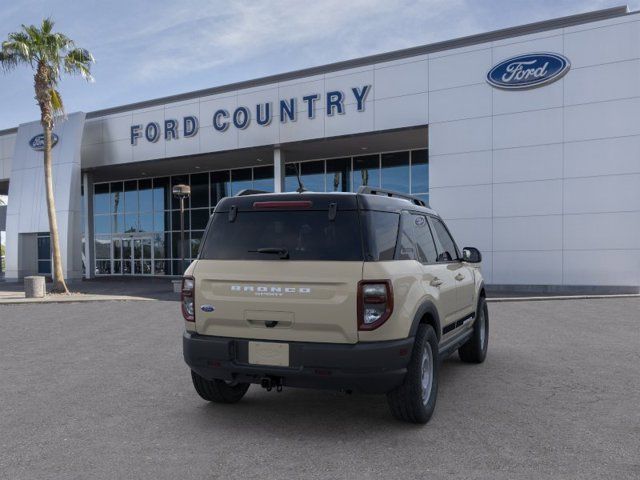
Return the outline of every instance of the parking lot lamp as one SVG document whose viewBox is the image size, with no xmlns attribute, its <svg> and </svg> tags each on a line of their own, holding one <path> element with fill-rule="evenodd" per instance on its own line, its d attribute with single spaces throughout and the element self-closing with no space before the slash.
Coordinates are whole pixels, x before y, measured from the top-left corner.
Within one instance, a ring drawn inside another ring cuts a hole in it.
<svg viewBox="0 0 640 480">
<path fill-rule="evenodd" d="M 185 240 L 184 217 L 184 211 L 185 213 L 184 204 L 185 200 L 189 197 L 191 192 L 189 186 L 184 184 L 180 184 L 173 186 L 172 190 L 173 196 L 180 200 L 180 220 L 181 242 L 181 268 L 183 274 L 186 269 L 185 260 Z"/>
</svg>

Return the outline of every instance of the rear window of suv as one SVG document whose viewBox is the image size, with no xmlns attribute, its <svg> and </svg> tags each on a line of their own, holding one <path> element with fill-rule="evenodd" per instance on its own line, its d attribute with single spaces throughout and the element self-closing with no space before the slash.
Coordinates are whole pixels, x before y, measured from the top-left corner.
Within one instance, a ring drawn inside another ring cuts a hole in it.
<svg viewBox="0 0 640 480">
<path fill-rule="evenodd" d="M 304 210 L 302 211 L 239 211 L 233 221 L 229 221 L 229 214 L 225 212 L 215 213 L 207 231 L 200 255 L 201 260 L 279 260 L 285 258 L 291 260 L 348 261 L 360 261 L 364 259 L 358 211 L 338 211 L 335 219 L 330 220 L 327 210 Z"/>
</svg>

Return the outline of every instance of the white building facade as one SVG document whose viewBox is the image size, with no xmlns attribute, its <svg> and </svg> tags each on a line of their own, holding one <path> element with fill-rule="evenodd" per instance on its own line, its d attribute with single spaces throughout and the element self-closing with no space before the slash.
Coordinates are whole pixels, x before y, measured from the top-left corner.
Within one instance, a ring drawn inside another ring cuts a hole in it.
<svg viewBox="0 0 640 480">
<path fill-rule="evenodd" d="M 203 229 L 218 199 L 247 187 L 278 192 L 295 190 L 295 167 L 309 190 L 354 191 L 363 184 L 397 190 L 423 197 L 443 216 L 461 246 L 476 246 L 483 254 L 482 271 L 489 285 L 549 289 L 583 289 L 637 292 L 640 285 L 640 13 L 628 12 L 626 7 L 598 11 L 285 74 L 86 114 L 74 114 L 55 128 L 58 144 L 53 148 L 55 192 L 66 275 L 73 279 L 103 275 L 181 275 L 178 205 L 169 192 L 173 184 L 188 183 L 193 188 L 186 220 L 188 258 L 196 255 Z M 6 215 L 7 262 L 5 275 L 8 281 L 50 269 L 44 189 L 38 145 L 38 122 L 0 132 L 0 194 L 9 193 Z"/>
</svg>

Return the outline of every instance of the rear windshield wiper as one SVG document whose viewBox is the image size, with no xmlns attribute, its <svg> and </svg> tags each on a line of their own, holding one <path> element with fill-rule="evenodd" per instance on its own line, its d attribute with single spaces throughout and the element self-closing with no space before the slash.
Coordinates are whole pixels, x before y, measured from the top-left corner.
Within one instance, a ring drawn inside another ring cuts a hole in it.
<svg viewBox="0 0 640 480">
<path fill-rule="evenodd" d="M 261 248 L 254 250 L 247 251 L 251 253 L 272 254 L 278 254 L 280 259 L 288 259 L 290 258 L 288 250 L 284 248 L 274 247 L 267 247 L 265 248 Z"/>
</svg>

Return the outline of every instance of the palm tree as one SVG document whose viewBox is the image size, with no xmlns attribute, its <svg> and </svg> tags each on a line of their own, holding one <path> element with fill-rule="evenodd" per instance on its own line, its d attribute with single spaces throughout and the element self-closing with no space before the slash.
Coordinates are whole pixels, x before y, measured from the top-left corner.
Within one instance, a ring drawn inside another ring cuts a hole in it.
<svg viewBox="0 0 640 480">
<path fill-rule="evenodd" d="M 44 133 L 44 168 L 48 215 L 53 254 L 53 292 L 69 293 L 63 275 L 53 188 L 51 159 L 52 131 L 55 119 L 64 115 L 63 103 L 57 88 L 62 73 L 83 76 L 88 82 L 92 80 L 90 69 L 94 59 L 89 51 L 77 47 L 73 41 L 63 34 L 53 32 L 54 21 L 48 18 L 43 20 L 40 27 L 33 25 L 29 26 L 23 25 L 21 31 L 8 34 L 7 40 L 2 42 L 0 53 L 0 63 L 5 71 L 9 71 L 21 65 L 29 66 L 34 72 L 34 80 L 35 98 L 41 113 L 41 122 Z"/>
</svg>

